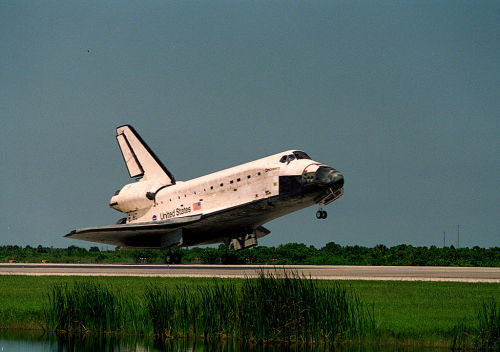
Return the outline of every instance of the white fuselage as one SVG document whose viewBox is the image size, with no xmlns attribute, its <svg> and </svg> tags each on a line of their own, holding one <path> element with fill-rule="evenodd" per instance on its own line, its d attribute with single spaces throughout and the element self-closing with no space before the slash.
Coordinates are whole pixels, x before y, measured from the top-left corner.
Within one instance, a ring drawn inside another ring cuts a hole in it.
<svg viewBox="0 0 500 352">
<path fill-rule="evenodd" d="M 183 182 L 178 180 L 176 184 L 160 189 L 152 201 L 143 196 L 141 203 L 137 203 L 136 209 L 127 209 L 127 223 L 158 221 L 201 214 L 205 215 L 226 209 L 240 206 L 249 203 L 279 196 L 280 189 L 279 184 L 281 176 L 301 176 L 305 171 L 312 172 L 324 165 L 309 159 L 296 159 L 289 162 L 279 162 L 283 155 L 291 155 L 293 151 L 286 151 L 268 157 Z M 119 205 L 113 207 L 120 211 Z M 126 185 L 120 193 L 128 187 Z M 111 203 L 115 201 L 113 196 Z"/>
</svg>

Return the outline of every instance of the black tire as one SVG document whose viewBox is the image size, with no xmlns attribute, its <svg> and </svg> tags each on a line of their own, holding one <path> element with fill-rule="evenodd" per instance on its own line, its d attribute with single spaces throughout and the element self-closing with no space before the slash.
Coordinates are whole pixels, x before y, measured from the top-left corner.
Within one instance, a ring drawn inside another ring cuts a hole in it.
<svg viewBox="0 0 500 352">
<path fill-rule="evenodd" d="M 165 254 L 165 264 L 171 264 L 173 263 L 172 259 L 173 259 L 171 254 L 167 254 L 166 256 Z"/>
<path fill-rule="evenodd" d="M 177 253 L 174 253 L 172 256 L 172 260 L 173 264 L 180 264 L 181 262 L 181 255 Z"/>
<path fill-rule="evenodd" d="M 237 256 L 234 254 L 224 254 L 221 258 L 221 264 L 227 265 L 232 264 L 236 264 L 237 262 Z"/>
<path fill-rule="evenodd" d="M 222 255 L 221 260 L 221 264 L 225 265 L 228 264 L 228 256 L 229 255 L 226 254 Z"/>
<path fill-rule="evenodd" d="M 170 253 L 165 255 L 165 263 L 168 264 L 180 264 L 182 258 L 180 254 L 176 253 Z"/>
<path fill-rule="evenodd" d="M 322 219 L 322 218 L 323 214 L 322 216 L 323 211 L 319 210 L 316 212 L 316 218 L 318 219 Z"/>
<path fill-rule="evenodd" d="M 327 212 L 326 211 L 322 211 L 322 219 L 326 219 L 327 217 Z"/>
</svg>

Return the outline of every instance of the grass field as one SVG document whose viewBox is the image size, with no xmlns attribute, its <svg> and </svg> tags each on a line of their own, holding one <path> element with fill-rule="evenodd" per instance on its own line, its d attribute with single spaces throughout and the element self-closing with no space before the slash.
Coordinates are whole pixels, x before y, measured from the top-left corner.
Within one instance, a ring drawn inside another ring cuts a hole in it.
<svg viewBox="0 0 500 352">
<path fill-rule="evenodd" d="M 430 282 L 370 281 L 342 281 L 341 284 L 352 288 L 365 304 L 374 304 L 376 322 L 382 339 L 395 340 L 406 343 L 417 342 L 430 345 L 448 344 L 453 330 L 460 324 L 466 327 L 471 327 L 477 324 L 477 316 L 481 302 L 493 298 L 499 301 L 500 295 L 500 284 L 478 283 Z M 0 276 L 0 327 L 5 328 L 40 329 L 42 325 L 43 311 L 48 305 L 48 293 L 55 284 L 68 283 L 80 280 L 85 281 L 89 278 L 50 276 Z M 215 279 L 205 278 L 152 278 L 130 277 L 96 277 L 90 279 L 131 296 L 142 297 L 148 285 L 165 286 L 172 290 L 182 287 L 196 287 L 213 283 Z M 230 279 L 238 286 L 244 282 L 240 279 Z M 320 285 L 332 285 L 331 281 L 322 281 Z"/>
</svg>

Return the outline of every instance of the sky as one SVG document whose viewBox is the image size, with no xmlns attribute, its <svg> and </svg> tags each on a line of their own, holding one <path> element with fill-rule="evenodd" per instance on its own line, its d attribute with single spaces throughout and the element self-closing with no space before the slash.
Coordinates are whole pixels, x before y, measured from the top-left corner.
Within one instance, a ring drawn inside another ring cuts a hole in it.
<svg viewBox="0 0 500 352">
<path fill-rule="evenodd" d="M 296 212 L 264 225 L 272 232 L 259 243 L 268 246 L 294 242 L 323 247 L 327 242 L 362 246 L 410 244 L 416 246 L 444 245 L 458 245 L 457 228 L 460 224 L 460 246 L 500 247 L 500 2 L 494 1 L 167 1 L 40 1 L 0 0 L 0 245 L 91 246 L 95 244 L 62 238 L 75 228 L 113 224 L 123 215 L 107 206 L 114 191 L 131 182 L 115 138 L 115 127 L 131 123 L 177 180 L 186 180 L 289 149 L 305 150 L 312 158 L 340 170 L 345 177 L 344 196 L 328 206 L 328 220 L 315 220 L 316 206 Z"/>
</svg>

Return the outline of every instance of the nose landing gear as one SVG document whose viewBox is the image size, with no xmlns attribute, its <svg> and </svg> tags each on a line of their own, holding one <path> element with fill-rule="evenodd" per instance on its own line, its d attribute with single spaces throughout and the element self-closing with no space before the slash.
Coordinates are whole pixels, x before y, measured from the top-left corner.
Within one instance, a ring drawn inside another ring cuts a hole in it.
<svg viewBox="0 0 500 352">
<path fill-rule="evenodd" d="M 316 213 L 316 218 L 319 219 L 326 219 L 327 217 L 327 212 L 322 210 L 318 210 Z"/>
<path fill-rule="evenodd" d="M 316 218 L 319 219 L 326 219 L 327 217 L 327 212 L 323 210 L 322 209 L 322 203 L 320 203 L 319 206 L 319 208 L 317 212 L 316 213 Z"/>
</svg>

